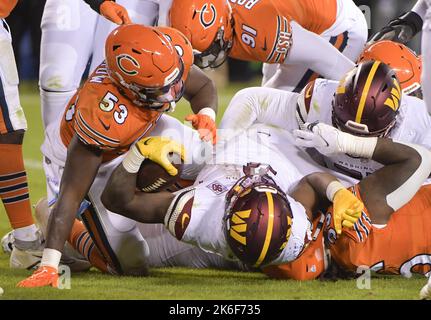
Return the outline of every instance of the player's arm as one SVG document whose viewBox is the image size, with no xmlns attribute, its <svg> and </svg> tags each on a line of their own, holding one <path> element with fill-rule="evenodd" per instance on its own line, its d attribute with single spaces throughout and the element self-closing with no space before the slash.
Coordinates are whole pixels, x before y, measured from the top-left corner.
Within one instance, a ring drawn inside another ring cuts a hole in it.
<svg viewBox="0 0 431 320">
<path fill-rule="evenodd" d="M 164 217 L 173 198 L 173 195 L 167 192 L 153 193 L 144 193 L 136 190 L 136 186 L 137 174 L 143 161 L 149 159 L 161 165 L 170 175 L 174 176 L 179 173 L 176 168 L 171 164 L 168 158 L 168 154 L 172 152 L 180 154 L 183 160 L 185 156 L 183 146 L 169 139 L 162 137 L 147 137 L 137 142 L 128 152 L 124 160 L 116 169 L 111 176 L 105 188 L 101 198 L 102 202 L 107 209 L 137 221 L 145 223 L 163 223 Z"/>
<path fill-rule="evenodd" d="M 431 153 L 426 148 L 416 145 L 411 145 L 395 142 L 389 139 L 357 137 L 340 131 L 333 127 L 322 123 L 318 124 L 307 125 L 308 130 L 294 132 L 298 146 L 315 148 L 321 153 L 328 156 L 339 154 L 347 154 L 353 157 L 367 158 L 379 162 L 385 166 L 360 182 L 361 195 L 364 203 L 372 216 L 373 223 L 385 224 L 393 213 L 410 201 L 427 178 L 431 172 Z"/>
<path fill-rule="evenodd" d="M 327 41 L 320 36 L 305 29 L 293 20 L 291 23 L 293 39 L 291 50 L 285 62 L 288 64 L 300 64 L 305 66 L 329 80 L 339 80 L 348 72 L 354 68 L 354 63 L 345 56 Z"/>
<path fill-rule="evenodd" d="M 373 35 L 369 42 L 372 43 L 382 40 L 390 40 L 402 43 L 406 43 L 413 39 L 414 36 L 422 30 L 423 23 L 426 13 L 427 9 L 427 5 L 426 0 L 419 0 L 412 9 L 412 10 L 392 20 L 381 30 L 374 35 Z"/>
<path fill-rule="evenodd" d="M 57 286 L 56 282 L 58 277 L 57 273 L 62 251 L 65 243 L 70 233 L 77 212 L 89 189 L 93 182 L 102 161 L 102 155 L 101 151 L 87 146 L 82 142 L 75 135 L 72 140 L 69 146 L 64 171 L 61 182 L 59 196 L 50 216 L 45 247 L 39 269 L 30 277 L 19 283 L 18 286 L 23 287 L 38 287 L 50 285 Z"/>
<path fill-rule="evenodd" d="M 311 221 L 315 220 L 313 215 L 320 211 L 325 211 L 332 202 L 333 205 L 333 216 L 336 233 L 341 234 L 343 227 L 351 228 L 357 221 L 363 208 L 362 202 L 358 199 L 349 191 L 331 174 L 318 172 L 308 175 L 302 179 L 291 194 L 294 199 L 302 204 L 306 210 L 308 216 Z"/>
<path fill-rule="evenodd" d="M 193 127 L 199 131 L 201 139 L 208 141 L 212 139 L 214 144 L 216 141 L 216 117 L 218 106 L 218 101 L 217 90 L 214 81 L 212 80 L 200 69 L 197 66 L 193 65 L 190 70 L 188 77 L 185 84 L 185 89 L 184 96 L 190 103 L 194 114 L 186 117 L 186 120 L 192 122 Z"/>
<path fill-rule="evenodd" d="M 115 4 L 115 0 L 84 0 L 92 9 L 103 16 L 107 19 L 114 23 L 119 25 L 124 24 L 132 23 L 129 17 L 126 9 L 122 6 L 116 3 Z"/>
<path fill-rule="evenodd" d="M 257 87 L 244 89 L 240 91 L 234 96 L 224 114 L 219 127 L 226 134 L 225 139 L 229 139 L 238 134 L 246 130 L 255 123 L 261 123 L 282 128 L 288 130 L 296 129 L 295 110 L 298 98 L 298 94 L 270 88 Z"/>
</svg>

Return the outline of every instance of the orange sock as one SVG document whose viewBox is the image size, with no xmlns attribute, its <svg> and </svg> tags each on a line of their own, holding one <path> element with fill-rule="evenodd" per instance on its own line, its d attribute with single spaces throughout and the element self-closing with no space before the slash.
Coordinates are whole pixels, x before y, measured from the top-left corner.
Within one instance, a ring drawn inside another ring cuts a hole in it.
<svg viewBox="0 0 431 320">
<path fill-rule="evenodd" d="M 100 253 L 85 227 L 81 221 L 75 219 L 70 236 L 68 242 L 94 266 L 103 272 L 108 272 L 107 263 L 103 256 Z"/>
<path fill-rule="evenodd" d="M 11 225 L 13 229 L 23 228 L 34 224 L 29 197 L 28 185 L 27 180 L 27 176 L 24 165 L 22 150 L 22 145 L 8 144 L 0 144 L 0 196 L 2 200 Z"/>
</svg>

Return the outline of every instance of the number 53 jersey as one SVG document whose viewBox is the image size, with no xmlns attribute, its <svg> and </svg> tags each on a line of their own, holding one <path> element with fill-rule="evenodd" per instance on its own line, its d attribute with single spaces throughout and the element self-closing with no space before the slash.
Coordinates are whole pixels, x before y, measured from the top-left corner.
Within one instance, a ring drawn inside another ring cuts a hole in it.
<svg viewBox="0 0 431 320">
<path fill-rule="evenodd" d="M 235 38 L 233 48 L 228 56 L 242 60 L 267 62 L 268 63 L 283 63 L 289 53 L 293 38 L 291 30 L 290 23 L 293 20 L 309 31 L 320 34 L 331 27 L 336 22 L 337 14 L 337 0 L 229 0 L 232 7 L 233 18 L 235 21 L 234 30 Z"/>
<path fill-rule="evenodd" d="M 107 162 L 126 152 L 133 143 L 140 138 L 150 133 L 155 126 L 162 113 L 139 107 L 120 93 L 119 88 L 113 84 L 107 73 L 106 65 L 103 62 L 93 73 L 70 101 L 61 119 L 60 132 L 62 143 L 67 147 L 75 134 L 79 139 L 83 143 L 103 151 L 103 161 Z"/>
</svg>

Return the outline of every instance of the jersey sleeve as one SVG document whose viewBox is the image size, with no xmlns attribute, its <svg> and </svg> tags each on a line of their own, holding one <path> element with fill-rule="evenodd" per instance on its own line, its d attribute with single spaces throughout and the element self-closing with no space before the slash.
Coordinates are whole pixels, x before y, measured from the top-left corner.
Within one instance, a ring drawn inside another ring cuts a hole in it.
<svg viewBox="0 0 431 320">
<path fill-rule="evenodd" d="M 340 80 L 346 73 L 354 68 L 355 64 L 351 61 L 339 51 L 329 42 L 320 36 L 305 29 L 295 21 L 291 22 L 293 38 L 296 39 L 292 44 L 289 55 L 284 63 L 291 64 L 300 64 L 308 66 L 308 68 L 329 80 Z"/>
<path fill-rule="evenodd" d="M 295 115 L 295 111 L 298 95 L 299 94 L 268 88 L 250 88 L 239 91 L 233 98 L 224 114 L 219 128 L 224 130 L 229 135 L 233 136 L 245 131 L 251 126 L 256 123 L 261 123 L 282 128 L 290 131 L 298 128 L 298 124 Z"/>
</svg>

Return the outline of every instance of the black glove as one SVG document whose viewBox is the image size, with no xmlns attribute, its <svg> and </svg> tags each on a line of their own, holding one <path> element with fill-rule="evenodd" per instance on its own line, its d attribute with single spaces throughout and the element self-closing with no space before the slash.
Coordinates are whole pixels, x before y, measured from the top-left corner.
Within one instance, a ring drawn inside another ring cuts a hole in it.
<svg viewBox="0 0 431 320">
<path fill-rule="evenodd" d="M 377 33 L 370 39 L 369 43 L 373 43 L 377 41 L 384 40 L 390 40 L 404 44 L 408 42 L 418 33 L 422 30 L 423 22 L 422 18 L 414 11 L 410 11 L 391 21 L 382 30 Z"/>
</svg>

